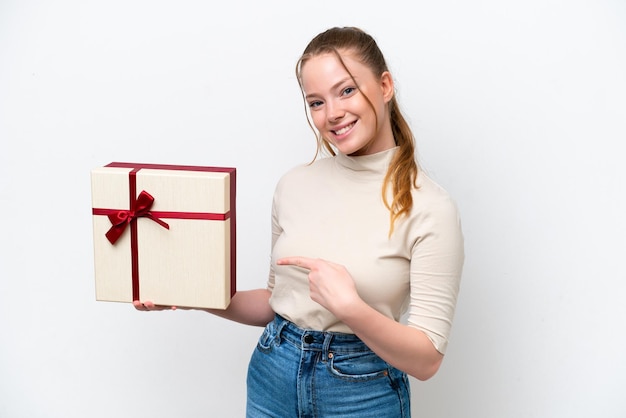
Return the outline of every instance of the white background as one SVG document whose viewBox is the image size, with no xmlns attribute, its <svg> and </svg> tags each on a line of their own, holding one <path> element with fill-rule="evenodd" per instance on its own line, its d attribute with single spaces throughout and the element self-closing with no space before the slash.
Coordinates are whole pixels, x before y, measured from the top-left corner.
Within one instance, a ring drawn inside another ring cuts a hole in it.
<svg viewBox="0 0 626 418">
<path fill-rule="evenodd" d="M 315 149 L 294 75 L 294 65 L 306 43 L 317 33 L 334 25 L 358 25 L 376 37 L 396 79 L 399 99 L 414 129 L 421 163 L 457 200 L 463 217 L 467 257 L 459 303 L 449 350 L 439 374 L 425 383 L 413 381 L 413 413 L 419 417 L 626 417 L 626 219 L 624 144 L 626 137 L 626 2 L 616 0 L 444 1 L 235 1 L 231 2 L 183 1 L 0 0 L 0 418 L 136 417 L 243 417 L 246 366 L 260 331 L 197 312 L 141 313 L 126 304 L 94 301 L 90 187 L 89 170 L 114 161 L 233 166 L 238 168 L 238 288 L 264 287 L 268 270 L 271 196 L 277 179 L 290 167 L 311 160 Z"/>
</svg>

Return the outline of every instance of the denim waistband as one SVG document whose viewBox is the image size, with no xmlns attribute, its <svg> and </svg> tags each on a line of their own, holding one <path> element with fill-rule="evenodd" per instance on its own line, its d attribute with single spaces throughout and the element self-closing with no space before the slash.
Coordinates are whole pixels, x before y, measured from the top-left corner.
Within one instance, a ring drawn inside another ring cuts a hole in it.
<svg viewBox="0 0 626 418">
<path fill-rule="evenodd" d="M 277 334 L 282 339 L 288 341 L 303 350 L 330 352 L 338 353 L 365 352 L 371 351 L 367 345 L 355 335 L 344 333 L 319 331 L 301 328 L 288 320 L 277 314 L 276 313 L 274 321 Z"/>
</svg>

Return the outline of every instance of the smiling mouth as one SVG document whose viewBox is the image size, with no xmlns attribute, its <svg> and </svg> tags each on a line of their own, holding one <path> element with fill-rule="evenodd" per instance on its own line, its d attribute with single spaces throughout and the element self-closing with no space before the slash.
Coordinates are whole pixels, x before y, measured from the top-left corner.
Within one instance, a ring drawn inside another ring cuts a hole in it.
<svg viewBox="0 0 626 418">
<path fill-rule="evenodd" d="M 336 135 L 342 135 L 350 130 L 355 124 L 355 122 L 352 123 L 338 130 L 334 131 L 331 131 Z"/>
</svg>

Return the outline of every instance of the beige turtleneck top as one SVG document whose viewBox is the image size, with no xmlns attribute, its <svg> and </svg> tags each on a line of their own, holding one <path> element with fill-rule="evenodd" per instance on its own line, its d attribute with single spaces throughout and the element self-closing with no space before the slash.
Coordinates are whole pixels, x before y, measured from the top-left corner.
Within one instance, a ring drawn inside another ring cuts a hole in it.
<svg viewBox="0 0 626 418">
<path fill-rule="evenodd" d="M 418 189 L 413 190 L 413 208 L 409 216 L 396 221 L 393 234 L 389 237 L 390 215 L 382 200 L 382 183 L 390 161 L 397 148 L 372 155 L 353 157 L 340 154 L 320 159 L 311 164 L 296 167 L 282 177 L 275 190 L 272 214 L 272 256 L 268 286 L 271 293 L 270 304 L 274 311 L 301 327 L 315 330 L 351 333 L 350 329 L 331 313 L 310 298 L 306 270 L 293 266 L 276 266 L 276 259 L 288 256 L 304 256 L 325 259 L 345 266 L 354 279 L 360 297 L 379 312 L 398 321 L 405 316 L 408 325 L 424 331 L 439 352 L 445 353 L 454 314 L 464 259 L 463 235 L 456 205 L 447 192 L 420 170 L 418 177 Z"/>
</svg>

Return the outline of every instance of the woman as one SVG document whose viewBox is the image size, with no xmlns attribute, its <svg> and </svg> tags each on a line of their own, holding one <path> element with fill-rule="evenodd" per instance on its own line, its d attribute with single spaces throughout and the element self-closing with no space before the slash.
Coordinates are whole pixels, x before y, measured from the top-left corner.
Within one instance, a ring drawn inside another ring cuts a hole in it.
<svg viewBox="0 0 626 418">
<path fill-rule="evenodd" d="M 450 196 L 419 169 L 415 159 L 414 137 L 395 100 L 394 82 L 381 52 L 373 38 L 358 28 L 332 28 L 314 37 L 297 63 L 296 73 L 308 111 L 306 116 L 318 135 L 318 152 L 327 151 L 330 155 L 289 171 L 278 183 L 274 196 L 272 216 L 272 259 L 267 289 L 237 292 L 227 310 L 209 312 L 243 323 L 266 327 L 249 364 L 247 417 L 410 417 L 409 374 L 423 381 L 433 376 L 440 366 L 446 349 L 458 293 L 463 261 L 463 240 L 457 208 Z M 160 309 L 149 302 L 134 302 L 138 310 Z"/>
</svg>

